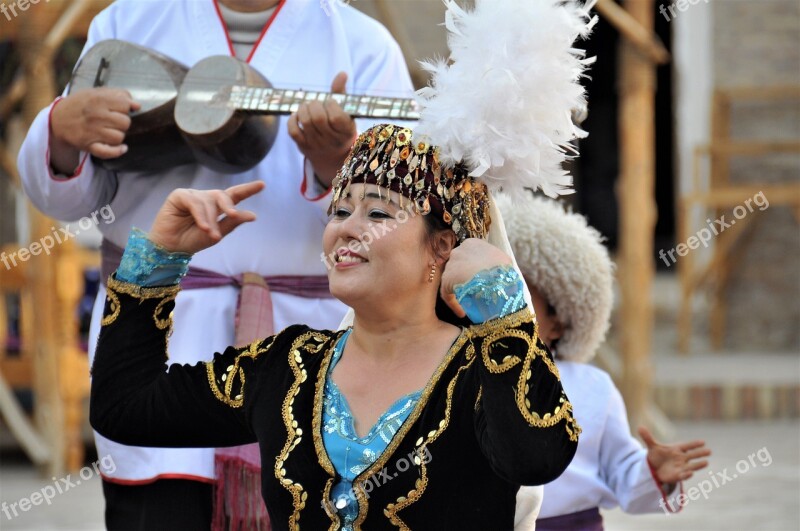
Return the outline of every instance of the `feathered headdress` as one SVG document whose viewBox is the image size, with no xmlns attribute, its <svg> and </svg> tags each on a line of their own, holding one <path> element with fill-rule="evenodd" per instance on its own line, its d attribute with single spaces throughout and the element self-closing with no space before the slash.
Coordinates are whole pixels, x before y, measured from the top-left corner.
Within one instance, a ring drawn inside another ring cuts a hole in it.
<svg viewBox="0 0 800 531">
<path fill-rule="evenodd" d="M 390 124 L 376 125 L 358 137 L 334 183 L 333 205 L 348 193 L 352 183 L 368 183 L 387 188 L 409 199 L 419 213 L 436 215 L 454 230 L 459 241 L 469 237 L 487 238 L 498 215 L 491 205 L 489 190 L 520 191 L 524 188 L 540 189 L 550 196 L 567 193 L 572 178 L 560 167 L 571 147 L 569 142 L 586 135 L 572 122 L 572 111 L 585 106 L 584 90 L 578 82 L 590 61 L 573 44 L 576 38 L 587 35 L 596 20 L 587 13 L 593 3 L 585 4 L 576 0 L 477 0 L 474 10 L 464 10 L 452 0 L 445 0 L 450 59 L 421 63 L 432 75 L 431 85 L 418 91 L 421 119 L 413 130 Z"/>
<path fill-rule="evenodd" d="M 588 14 L 594 1 L 585 4 L 572 0 L 477 0 L 473 11 L 462 9 L 452 0 L 443 0 L 447 8 L 445 23 L 450 51 L 449 61 L 441 60 L 420 63 L 432 76 L 431 85 L 417 92 L 422 116 L 414 131 L 414 137 L 428 137 L 428 143 L 438 146 L 441 163 L 446 166 L 464 163 L 473 177 L 480 177 L 492 190 L 501 187 L 507 190 L 526 188 L 540 189 L 549 196 L 570 193 L 571 177 L 560 167 L 571 149 L 570 142 L 586 134 L 572 122 L 571 112 L 585 105 L 584 91 L 579 81 L 585 69 L 594 60 L 585 58 L 583 51 L 572 47 L 576 38 L 587 36 L 597 19 Z"/>
</svg>

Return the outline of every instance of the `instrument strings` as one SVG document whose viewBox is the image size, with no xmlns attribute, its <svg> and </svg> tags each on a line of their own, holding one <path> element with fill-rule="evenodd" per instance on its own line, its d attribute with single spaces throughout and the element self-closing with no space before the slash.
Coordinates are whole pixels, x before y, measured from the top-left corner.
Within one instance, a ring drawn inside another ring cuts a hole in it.
<svg viewBox="0 0 800 531">
<path fill-rule="evenodd" d="M 294 91 L 325 93 L 330 94 L 330 86 L 307 85 L 295 88 L 264 87 L 244 84 L 238 81 L 231 85 L 231 79 L 221 76 L 204 76 L 200 77 L 194 76 L 193 81 L 200 81 L 207 84 L 211 87 L 221 87 L 225 86 L 260 89 L 270 89 L 277 92 Z M 112 74 L 116 79 L 135 80 L 144 82 L 165 79 L 164 75 L 147 74 L 138 71 L 114 69 Z M 358 96 L 362 95 L 374 97 L 382 97 L 400 99 L 411 99 L 407 93 L 402 91 L 382 90 L 371 90 L 369 94 L 346 93 L 345 96 Z M 96 79 L 96 74 L 82 73 L 73 73 L 72 79 L 92 80 Z M 180 88 L 175 88 L 176 94 Z"/>
</svg>

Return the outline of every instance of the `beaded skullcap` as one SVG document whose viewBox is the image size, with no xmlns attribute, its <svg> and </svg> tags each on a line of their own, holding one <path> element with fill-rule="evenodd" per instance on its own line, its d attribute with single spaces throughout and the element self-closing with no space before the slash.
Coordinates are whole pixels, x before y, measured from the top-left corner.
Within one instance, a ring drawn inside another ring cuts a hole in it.
<svg viewBox="0 0 800 531">
<path fill-rule="evenodd" d="M 350 185 L 359 183 L 372 184 L 391 190 L 410 200 L 410 205 L 418 214 L 439 216 L 455 233 L 459 242 L 471 237 L 484 238 L 488 233 L 491 222 L 489 214 L 489 197 L 486 185 L 469 176 L 466 168 L 460 165 L 450 168 L 443 167 L 439 160 L 439 148 L 422 141 L 413 140 L 413 130 L 390 124 L 380 124 L 372 127 L 357 138 L 348 156 L 333 182 L 334 194 L 331 206 L 331 212 L 342 198 L 348 196 Z"/>
</svg>

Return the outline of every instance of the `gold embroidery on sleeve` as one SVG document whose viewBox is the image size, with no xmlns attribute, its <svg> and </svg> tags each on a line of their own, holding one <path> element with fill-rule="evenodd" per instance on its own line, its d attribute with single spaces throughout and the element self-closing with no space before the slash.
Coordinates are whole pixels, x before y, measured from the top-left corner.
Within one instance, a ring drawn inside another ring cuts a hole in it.
<svg viewBox="0 0 800 531">
<path fill-rule="evenodd" d="M 174 300 L 180 291 L 180 285 L 159 287 L 144 287 L 120 281 L 110 277 L 107 282 L 107 296 L 111 302 L 110 307 L 112 313 L 101 320 L 103 326 L 109 325 L 116 321 L 121 311 L 121 305 L 118 294 L 126 294 L 141 301 L 149 299 L 162 299 L 158 304 L 154 312 L 153 317 L 155 324 L 158 329 L 163 330 L 171 326 L 172 322 L 172 313 L 162 319 L 159 316 L 165 305 Z"/>
<path fill-rule="evenodd" d="M 106 326 L 111 324 L 116 321 L 121 311 L 121 307 L 119 298 L 115 292 L 111 289 L 107 289 L 107 293 L 106 294 L 107 298 L 110 303 L 109 308 L 111 312 L 110 314 L 103 317 L 101 321 L 101 326 Z"/>
<path fill-rule="evenodd" d="M 208 380 L 211 391 L 217 399 L 232 408 L 242 407 L 244 400 L 245 374 L 240 362 L 242 358 L 250 358 L 254 360 L 260 355 L 268 351 L 274 342 L 275 336 L 268 341 L 264 340 L 258 340 L 245 347 L 234 359 L 233 363 L 228 366 L 218 379 L 215 369 L 215 360 L 205 362 Z"/>
<path fill-rule="evenodd" d="M 577 441 L 581 430 L 572 413 L 572 406 L 563 393 L 559 400 L 560 404 L 553 411 L 541 415 L 533 410 L 528 396 L 530 392 L 529 381 L 532 375 L 532 363 L 539 356 L 552 374 L 560 379 L 559 371 L 554 363 L 543 349 L 539 347 L 538 325 L 527 307 L 515 313 L 471 328 L 474 336 L 484 337 L 481 351 L 484 364 L 491 373 L 498 374 L 507 371 L 522 361 L 522 365 L 515 393 L 517 406 L 524 419 L 532 426 L 540 428 L 550 428 L 565 419 L 565 428 L 571 441 Z M 489 355 L 493 346 L 503 344 L 499 342 L 505 338 L 514 338 L 524 341 L 527 345 L 527 351 L 523 361 L 518 356 L 508 355 L 499 363 Z M 516 327 L 533 322 L 533 336 L 529 335 Z"/>
</svg>

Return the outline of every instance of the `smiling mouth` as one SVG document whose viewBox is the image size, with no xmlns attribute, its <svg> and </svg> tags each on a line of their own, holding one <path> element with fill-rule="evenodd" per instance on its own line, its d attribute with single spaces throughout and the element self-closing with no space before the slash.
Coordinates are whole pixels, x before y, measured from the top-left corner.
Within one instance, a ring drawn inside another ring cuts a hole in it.
<svg viewBox="0 0 800 531">
<path fill-rule="evenodd" d="M 336 254 L 336 262 L 341 263 L 350 264 L 363 263 L 367 262 L 367 260 L 355 255 L 340 255 Z"/>
</svg>

